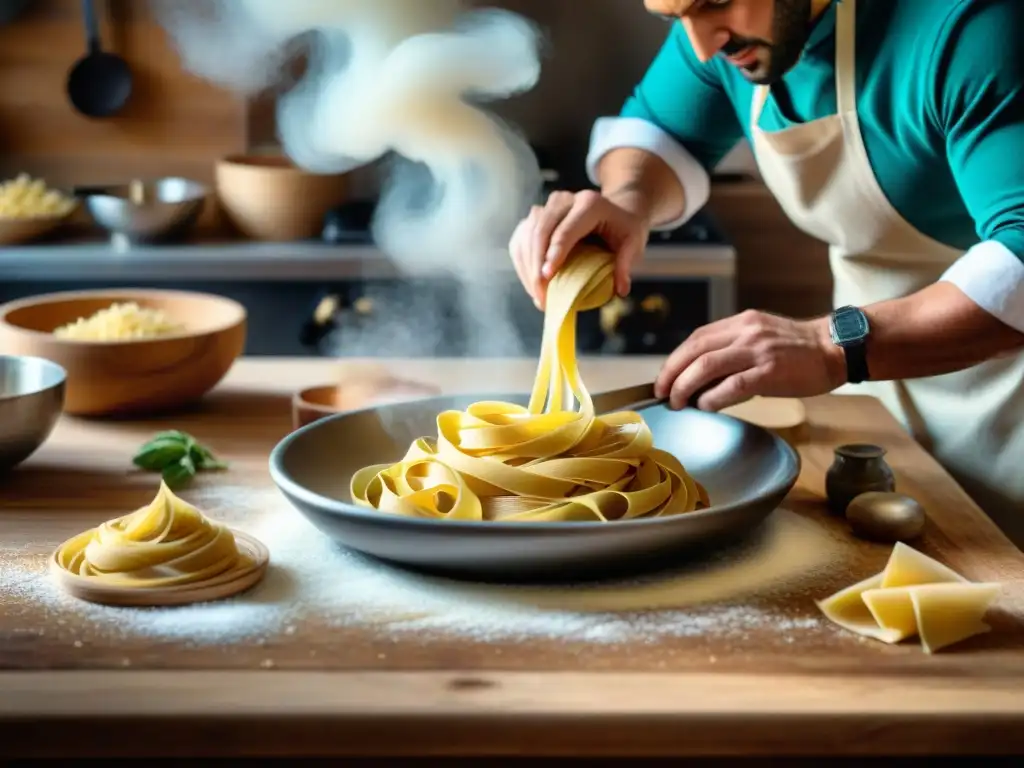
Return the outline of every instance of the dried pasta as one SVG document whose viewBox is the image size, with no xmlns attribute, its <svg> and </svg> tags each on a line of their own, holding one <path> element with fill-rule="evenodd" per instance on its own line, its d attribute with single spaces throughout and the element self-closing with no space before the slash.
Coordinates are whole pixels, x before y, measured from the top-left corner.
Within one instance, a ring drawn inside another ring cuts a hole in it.
<svg viewBox="0 0 1024 768">
<path fill-rule="evenodd" d="M 601 307 L 613 297 L 613 258 L 608 252 L 588 246 L 578 250 L 549 285 L 539 364 L 528 406 L 492 401 L 477 402 L 464 411 L 445 411 L 437 417 L 437 438 L 421 437 L 411 445 L 401 462 L 367 466 L 351 477 L 350 492 L 355 504 L 389 513 L 446 520 L 556 522 L 613 521 L 684 514 L 710 505 L 708 494 L 675 457 L 653 447 L 652 431 L 637 412 L 619 412 L 598 416 L 577 368 L 575 345 L 577 312 Z"/>
<path fill-rule="evenodd" d="M 254 561 L 238 548 L 232 532 L 224 526 L 207 519 L 198 509 L 174 495 L 162 482 L 158 493 L 150 504 L 126 516 L 114 519 L 71 538 L 62 544 L 55 553 L 55 562 L 67 574 L 109 587 L 132 589 L 164 589 L 189 585 L 208 585 L 212 580 L 227 581 L 252 568 Z"/>
<path fill-rule="evenodd" d="M 54 335 L 61 338 L 78 341 L 116 341 L 153 338 L 181 332 L 184 326 L 171 320 L 163 311 L 149 308 L 145 308 L 134 302 L 115 303 L 87 317 L 79 318 L 54 330 Z"/>
</svg>

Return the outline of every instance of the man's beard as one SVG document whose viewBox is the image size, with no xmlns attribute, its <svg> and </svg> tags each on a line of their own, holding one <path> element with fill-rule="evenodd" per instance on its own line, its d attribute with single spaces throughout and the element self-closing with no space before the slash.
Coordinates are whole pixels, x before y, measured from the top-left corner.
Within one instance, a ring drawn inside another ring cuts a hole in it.
<svg viewBox="0 0 1024 768">
<path fill-rule="evenodd" d="M 720 52 L 728 57 L 752 45 L 757 47 L 761 53 L 767 53 L 767 62 L 759 58 L 755 70 L 746 70 L 747 78 L 755 84 L 770 85 L 780 80 L 799 60 L 810 34 L 811 0 L 775 0 L 773 24 L 773 43 L 758 39 L 731 39 Z"/>
</svg>

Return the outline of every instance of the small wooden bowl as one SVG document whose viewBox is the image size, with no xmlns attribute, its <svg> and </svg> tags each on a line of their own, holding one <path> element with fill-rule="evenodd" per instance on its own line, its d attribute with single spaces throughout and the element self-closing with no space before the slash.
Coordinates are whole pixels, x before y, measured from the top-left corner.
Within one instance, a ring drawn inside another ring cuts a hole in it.
<svg viewBox="0 0 1024 768">
<path fill-rule="evenodd" d="M 440 394 L 440 389 L 426 384 L 392 378 L 368 379 L 311 387 L 297 392 L 293 397 L 293 425 L 295 429 L 336 414 L 386 403 L 417 399 Z"/>
<path fill-rule="evenodd" d="M 216 295 L 167 290 L 131 289 L 103 289 L 48 294 L 0 305 L 0 348 L 5 354 L 41 357 L 56 363 L 67 371 L 65 412 L 72 415 L 88 416 L 149 414 L 190 404 L 198 400 L 222 380 L 244 349 L 248 314 L 242 304 Z M 145 308 L 158 309 L 187 326 L 184 333 L 149 339 L 102 342 L 80 341 L 53 336 L 55 328 L 120 302 L 135 302 Z"/>
<path fill-rule="evenodd" d="M 264 241 L 293 241 L 318 237 L 322 231 L 326 213 L 346 200 L 348 189 L 348 174 L 314 174 L 298 168 L 287 158 L 275 155 L 229 156 L 218 162 L 215 169 L 217 197 L 225 217 L 246 237 Z"/>
</svg>

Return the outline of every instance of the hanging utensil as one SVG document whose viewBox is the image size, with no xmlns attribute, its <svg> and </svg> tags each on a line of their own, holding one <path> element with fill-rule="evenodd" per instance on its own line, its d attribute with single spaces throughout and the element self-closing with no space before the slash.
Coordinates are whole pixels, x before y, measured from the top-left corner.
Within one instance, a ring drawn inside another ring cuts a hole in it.
<svg viewBox="0 0 1024 768">
<path fill-rule="evenodd" d="M 87 54 L 78 60 L 70 72 L 67 81 L 67 93 L 74 107 L 85 116 L 96 118 L 109 117 L 120 111 L 128 101 L 133 88 L 133 78 L 129 66 L 122 58 L 102 50 L 99 35 L 99 27 L 92 0 L 83 0 L 82 4 L 87 38 Z"/>
<path fill-rule="evenodd" d="M 8 24 L 16 19 L 24 11 L 32 0 L 0 0 L 0 25 Z"/>
</svg>

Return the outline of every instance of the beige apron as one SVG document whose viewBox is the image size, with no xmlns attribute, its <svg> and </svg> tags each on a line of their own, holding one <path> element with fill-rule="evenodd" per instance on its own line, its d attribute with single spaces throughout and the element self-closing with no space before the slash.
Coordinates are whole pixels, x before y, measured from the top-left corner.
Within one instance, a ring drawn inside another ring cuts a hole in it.
<svg viewBox="0 0 1024 768">
<path fill-rule="evenodd" d="M 835 305 L 865 305 L 910 294 L 934 283 L 963 252 L 944 245 L 917 231 L 893 209 L 876 180 L 862 139 L 856 107 L 855 74 L 855 0 L 844 0 L 836 6 L 836 81 L 838 114 L 775 132 L 762 132 L 757 126 L 770 89 L 765 85 L 755 88 L 752 112 L 753 151 L 766 184 L 797 228 L 829 244 Z M 931 451 L 986 512 L 1021 544 L 1024 538 L 1024 353 L 993 360 L 954 374 L 899 382 L 874 382 L 842 387 L 837 393 L 875 395 L 924 447 Z"/>
</svg>

